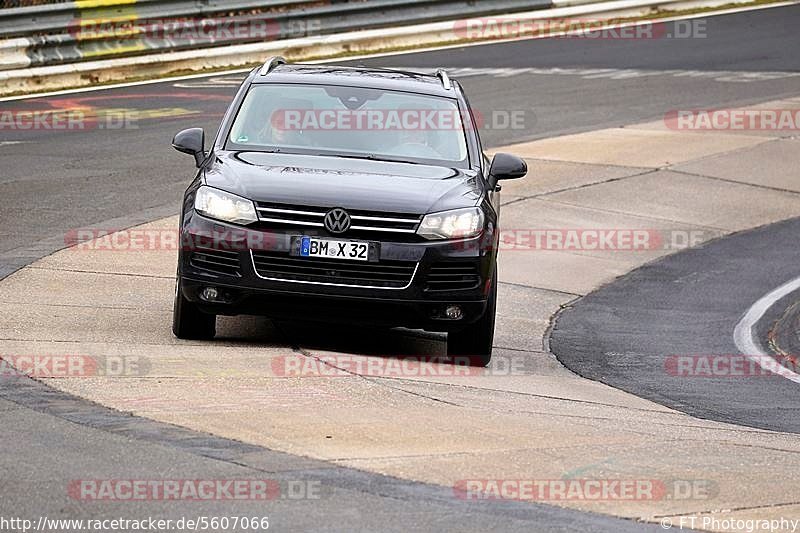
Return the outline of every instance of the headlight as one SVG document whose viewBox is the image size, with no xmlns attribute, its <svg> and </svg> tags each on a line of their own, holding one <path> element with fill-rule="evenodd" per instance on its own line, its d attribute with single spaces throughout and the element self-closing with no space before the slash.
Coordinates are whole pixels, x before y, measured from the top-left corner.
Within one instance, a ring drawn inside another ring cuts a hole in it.
<svg viewBox="0 0 800 533">
<path fill-rule="evenodd" d="M 208 217 L 236 224 L 249 224 L 258 220 L 254 203 L 250 200 L 220 190 L 205 186 L 202 186 L 197 190 L 194 207 L 197 212 Z"/>
<path fill-rule="evenodd" d="M 470 238 L 479 235 L 483 229 L 484 217 L 482 210 L 476 207 L 429 214 L 424 217 L 417 232 L 421 236 L 427 239 L 449 239 Z"/>
</svg>

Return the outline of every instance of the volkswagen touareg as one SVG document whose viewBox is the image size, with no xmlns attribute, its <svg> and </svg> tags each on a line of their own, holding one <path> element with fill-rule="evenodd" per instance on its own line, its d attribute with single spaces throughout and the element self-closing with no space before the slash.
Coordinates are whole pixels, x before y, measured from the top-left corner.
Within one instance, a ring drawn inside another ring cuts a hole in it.
<svg viewBox="0 0 800 533">
<path fill-rule="evenodd" d="M 479 136 L 480 118 L 469 106 L 461 85 L 441 70 L 429 75 L 388 69 L 289 64 L 281 58 L 272 58 L 247 76 L 225 114 L 213 144 L 206 150 L 202 128 L 180 131 L 172 142 L 177 150 L 193 155 L 199 170 L 184 196 L 180 223 L 181 245 L 175 297 L 173 331 L 181 339 L 213 339 L 217 315 L 251 314 L 280 319 L 402 327 L 447 332 L 448 356 L 465 356 L 474 365 L 487 365 L 491 359 L 497 298 L 497 253 L 500 180 L 523 177 L 528 171 L 522 158 L 499 153 L 490 161 L 484 154 Z"/>
</svg>

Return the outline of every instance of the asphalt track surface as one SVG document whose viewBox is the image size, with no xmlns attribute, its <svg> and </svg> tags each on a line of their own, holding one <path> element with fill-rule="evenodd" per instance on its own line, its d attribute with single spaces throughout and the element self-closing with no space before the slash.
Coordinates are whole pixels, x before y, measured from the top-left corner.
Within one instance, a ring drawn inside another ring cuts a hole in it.
<svg viewBox="0 0 800 533">
<path fill-rule="evenodd" d="M 733 331 L 744 313 L 754 302 L 780 285 L 798 277 L 798 239 L 800 219 L 793 219 L 724 238 L 697 248 L 666 257 L 638 269 L 581 299 L 557 317 L 550 339 L 550 348 L 564 365 L 579 374 L 698 417 L 777 431 L 800 433 L 798 384 L 774 374 L 708 376 L 700 366 L 693 365 L 694 370 L 677 370 L 678 358 L 726 359 L 741 353 L 734 342 Z M 767 333 L 787 308 L 779 301 L 757 326 L 766 347 Z M 792 312 L 787 321 L 796 328 L 796 316 Z M 795 303 L 797 296 L 792 294 L 786 301 Z"/>
<path fill-rule="evenodd" d="M 127 470 L 161 479 L 176 471 L 183 477 L 249 477 L 259 472 L 274 478 L 321 477 L 334 492 L 315 502 L 274 502 L 269 514 L 282 517 L 274 529 L 364 530 L 477 530 L 620 531 L 651 528 L 630 522 L 543 506 L 493 502 L 477 505 L 457 501 L 445 489 L 375 476 L 126 416 L 53 391 L 30 380 L 0 382 L 0 442 L 6 451 L 0 458 L 2 511 L 5 516 L 110 516 L 116 514 L 113 506 L 98 507 L 52 496 L 64 492 L 64 481 L 84 477 L 109 478 Z M 634 41 L 559 39 L 525 41 L 395 56 L 357 62 L 393 66 L 561 70 L 519 72 L 507 70 L 464 76 L 463 82 L 475 107 L 484 112 L 526 110 L 524 129 L 484 131 L 484 141 L 489 146 L 659 118 L 671 109 L 734 106 L 798 93 L 800 66 L 795 39 L 800 7 L 794 6 L 708 18 L 705 39 Z M 96 127 L 81 131 L 0 131 L 0 277 L 65 245 L 63 236 L 73 227 L 121 228 L 176 212 L 179 199 L 193 172 L 189 159 L 168 147 L 173 134 L 184 127 L 204 126 L 211 136 L 235 88 L 235 82 L 201 83 L 195 80 L 180 84 L 170 82 L 71 95 L 0 103 L 0 111 L 63 108 L 135 110 L 146 114 L 124 128 Z M 201 511 L 209 516 L 254 511 L 246 506 L 146 502 L 140 510 L 166 518 Z M 128 517 L 138 510 L 128 502 L 123 511 Z M 779 72 L 770 78 L 755 73 Z"/>
</svg>

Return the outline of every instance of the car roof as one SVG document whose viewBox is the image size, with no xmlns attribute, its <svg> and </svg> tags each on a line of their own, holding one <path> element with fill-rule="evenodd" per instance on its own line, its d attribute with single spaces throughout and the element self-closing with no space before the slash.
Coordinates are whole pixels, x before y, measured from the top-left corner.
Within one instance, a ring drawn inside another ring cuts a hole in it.
<svg viewBox="0 0 800 533">
<path fill-rule="evenodd" d="M 435 74 L 426 74 L 407 71 L 370 67 L 348 67 L 328 65 L 279 64 L 264 75 L 257 73 L 252 82 L 253 84 L 276 83 L 285 83 L 323 85 L 340 85 L 412 92 L 422 94 L 452 98 L 458 98 L 454 85 L 452 89 L 446 89 L 440 77 Z"/>
</svg>

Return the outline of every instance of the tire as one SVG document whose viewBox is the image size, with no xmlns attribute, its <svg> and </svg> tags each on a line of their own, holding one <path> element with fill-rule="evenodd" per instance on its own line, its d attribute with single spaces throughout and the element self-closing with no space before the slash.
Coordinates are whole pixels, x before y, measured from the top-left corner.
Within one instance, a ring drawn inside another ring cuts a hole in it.
<svg viewBox="0 0 800 533">
<path fill-rule="evenodd" d="M 450 357 L 468 358 L 470 366 L 483 367 L 487 366 L 491 361 L 495 324 L 497 296 L 497 280 L 495 274 L 485 313 L 478 321 L 461 331 L 448 333 L 447 344 L 447 352 Z"/>
<path fill-rule="evenodd" d="M 176 337 L 180 339 L 193 340 L 208 340 L 213 339 L 216 333 L 216 315 L 205 313 L 200 310 L 198 306 L 189 301 L 185 298 L 180 290 L 180 278 L 176 279 L 176 288 L 173 312 L 173 332 Z"/>
</svg>

